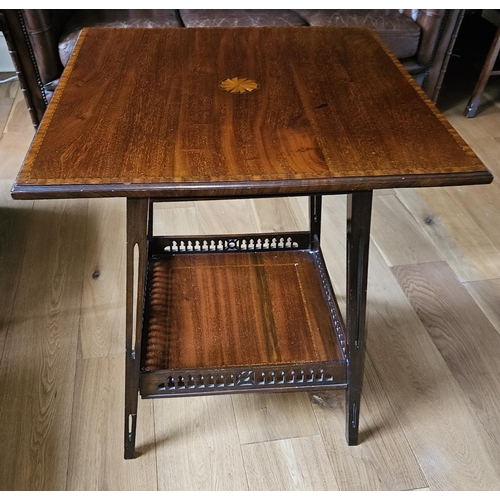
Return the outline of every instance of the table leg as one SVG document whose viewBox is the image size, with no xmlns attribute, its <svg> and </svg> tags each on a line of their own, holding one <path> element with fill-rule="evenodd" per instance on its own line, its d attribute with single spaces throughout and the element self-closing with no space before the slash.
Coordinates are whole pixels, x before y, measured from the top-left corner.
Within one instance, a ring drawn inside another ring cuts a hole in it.
<svg viewBox="0 0 500 500">
<path fill-rule="evenodd" d="M 346 306 L 347 347 L 348 361 L 348 384 L 346 394 L 346 436 L 349 445 L 358 445 L 359 413 L 363 377 L 365 350 L 365 325 L 368 261 L 370 236 L 370 229 L 372 198 L 372 191 L 356 192 L 348 195 L 347 216 L 347 283 Z"/>
<path fill-rule="evenodd" d="M 310 248 L 312 249 L 316 247 L 320 243 L 321 227 L 321 219 L 322 197 L 319 195 L 315 195 L 310 197 L 309 204 L 310 226 L 309 228 L 310 232 Z"/>
<path fill-rule="evenodd" d="M 139 383 L 141 348 L 141 340 L 147 255 L 147 239 L 150 228 L 148 223 L 149 199 L 127 199 L 127 249 L 126 304 L 126 376 L 125 399 L 125 448 L 124 453 L 125 459 L 134 459 Z"/>
<path fill-rule="evenodd" d="M 464 111 L 464 117 L 475 117 L 481 98 L 483 92 L 490 76 L 495 75 L 499 75 L 500 71 L 493 71 L 493 68 L 498 56 L 500 49 L 500 26 L 497 31 L 477 82 L 473 92 L 468 102 Z"/>
</svg>

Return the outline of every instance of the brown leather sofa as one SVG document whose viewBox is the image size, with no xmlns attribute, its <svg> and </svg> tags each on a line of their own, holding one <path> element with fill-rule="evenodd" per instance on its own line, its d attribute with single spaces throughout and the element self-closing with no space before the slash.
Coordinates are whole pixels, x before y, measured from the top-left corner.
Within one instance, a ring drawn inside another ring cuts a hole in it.
<svg viewBox="0 0 500 500">
<path fill-rule="evenodd" d="M 38 126 L 55 89 L 82 27 L 158 27 L 162 28 L 272 26 L 368 26 L 374 29 L 432 100 L 436 101 L 451 52 L 464 12 L 460 10 L 430 9 L 403 10 L 383 9 L 351 10 L 278 10 L 220 10 L 216 9 L 192 10 L 98 10 L 27 9 L 23 10 L 0 10 L 0 28 L 5 35 L 34 125 Z"/>
</svg>

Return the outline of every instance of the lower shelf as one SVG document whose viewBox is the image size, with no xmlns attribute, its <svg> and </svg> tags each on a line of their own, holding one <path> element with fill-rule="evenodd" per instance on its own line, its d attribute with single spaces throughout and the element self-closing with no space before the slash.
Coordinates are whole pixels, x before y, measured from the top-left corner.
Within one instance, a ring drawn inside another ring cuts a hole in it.
<svg viewBox="0 0 500 500">
<path fill-rule="evenodd" d="M 258 252 L 226 252 L 210 254 L 174 254 L 151 260 L 147 288 L 142 348 L 141 393 L 142 397 L 160 397 L 206 393 L 239 392 L 246 390 L 278 390 L 346 385 L 345 337 L 343 324 L 320 253 L 307 250 Z"/>
</svg>

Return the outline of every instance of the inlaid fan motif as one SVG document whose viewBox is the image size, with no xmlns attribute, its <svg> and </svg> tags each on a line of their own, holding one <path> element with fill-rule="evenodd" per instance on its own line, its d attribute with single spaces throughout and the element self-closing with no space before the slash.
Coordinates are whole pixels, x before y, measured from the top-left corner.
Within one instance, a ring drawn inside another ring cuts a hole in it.
<svg viewBox="0 0 500 500">
<path fill-rule="evenodd" d="M 220 88 L 227 91 L 231 93 L 238 93 L 240 94 L 253 92 L 259 88 L 259 84 L 254 80 L 242 77 L 235 77 L 233 78 L 229 78 L 219 83 Z"/>
</svg>

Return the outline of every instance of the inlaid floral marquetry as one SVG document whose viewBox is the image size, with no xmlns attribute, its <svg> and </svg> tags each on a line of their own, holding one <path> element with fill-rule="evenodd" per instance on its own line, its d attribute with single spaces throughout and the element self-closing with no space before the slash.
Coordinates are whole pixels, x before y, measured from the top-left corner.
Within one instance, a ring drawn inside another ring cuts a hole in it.
<svg viewBox="0 0 500 500">
<path fill-rule="evenodd" d="M 220 88 L 227 91 L 231 93 L 238 93 L 240 94 L 253 92 L 259 88 L 259 84 L 255 81 L 247 78 L 241 77 L 236 77 L 232 78 L 229 78 L 219 83 Z"/>
</svg>

